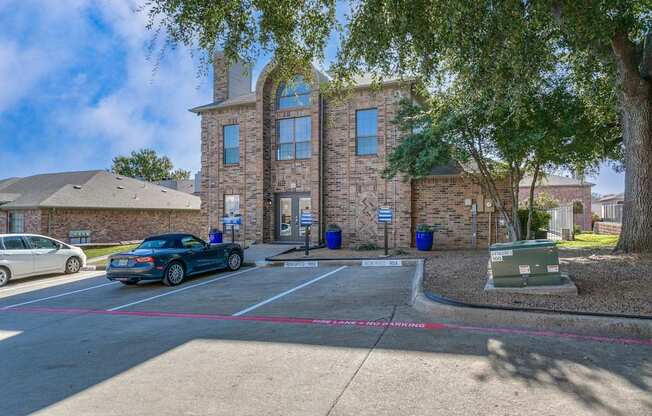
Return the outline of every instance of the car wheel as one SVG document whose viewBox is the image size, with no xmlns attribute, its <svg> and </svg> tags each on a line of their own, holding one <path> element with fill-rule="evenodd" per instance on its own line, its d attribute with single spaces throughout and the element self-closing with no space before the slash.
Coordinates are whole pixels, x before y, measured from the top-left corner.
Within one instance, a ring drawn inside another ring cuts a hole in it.
<svg viewBox="0 0 652 416">
<path fill-rule="evenodd" d="M 227 266 L 229 270 L 233 271 L 237 270 L 241 267 L 242 263 L 242 256 L 237 252 L 232 252 L 228 257 L 227 262 Z"/>
<path fill-rule="evenodd" d="M 163 283 L 168 286 L 175 286 L 179 284 L 184 280 L 185 276 L 185 272 L 184 268 L 182 264 L 178 262 L 173 262 L 169 264 L 164 274 Z"/>
<path fill-rule="evenodd" d="M 0 267 L 0 287 L 6 285 L 9 281 L 11 279 L 11 275 L 10 271 L 6 268 L 4 267 Z"/>
<path fill-rule="evenodd" d="M 65 273 L 68 274 L 73 274 L 79 272 L 81 268 L 81 262 L 79 258 L 75 257 L 72 257 L 67 260 L 65 268 Z"/>
</svg>

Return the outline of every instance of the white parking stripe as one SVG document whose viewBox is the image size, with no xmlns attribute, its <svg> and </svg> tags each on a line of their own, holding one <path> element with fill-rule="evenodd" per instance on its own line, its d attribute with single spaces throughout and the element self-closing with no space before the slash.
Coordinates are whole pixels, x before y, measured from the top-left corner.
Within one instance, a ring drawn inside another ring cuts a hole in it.
<svg viewBox="0 0 652 416">
<path fill-rule="evenodd" d="M 104 274 L 104 270 L 100 272 L 92 272 L 92 274 L 85 275 L 69 276 L 57 278 L 46 279 L 30 284 L 22 284 L 22 285 L 18 282 L 10 287 L 0 289 L 0 294 L 11 291 L 19 290 L 24 288 L 28 288 L 36 286 L 44 286 L 41 288 L 47 288 L 52 287 L 57 285 L 52 285 L 49 283 L 72 282 L 81 281 L 90 278 L 101 276 Z"/>
<path fill-rule="evenodd" d="M 99 285 L 93 286 L 87 288 L 66 292 L 56 295 L 50 296 L 28 301 L 7 306 L 0 308 L 1 309 L 8 309 L 29 304 L 35 303 L 47 300 L 58 298 L 69 295 L 83 292 L 97 288 L 103 287 L 105 286 L 117 284 L 119 282 L 110 282 Z"/>
<path fill-rule="evenodd" d="M 166 296 L 181 292 L 190 289 L 232 277 L 241 274 L 258 269 L 260 267 L 253 267 L 253 268 L 244 270 L 230 274 L 206 281 L 202 282 L 192 285 L 187 286 L 161 294 L 126 304 L 118 306 L 113 308 L 107 309 L 107 311 L 115 311 L 129 307 L 135 305 L 146 302 Z"/>
<path fill-rule="evenodd" d="M 314 283 L 338 272 L 346 268 L 348 266 L 342 266 L 337 269 L 317 277 L 311 280 L 277 295 L 264 301 L 242 310 L 233 314 L 232 316 L 240 316 L 251 311 L 260 307 L 276 300 L 291 293 L 301 289 Z"/>
</svg>

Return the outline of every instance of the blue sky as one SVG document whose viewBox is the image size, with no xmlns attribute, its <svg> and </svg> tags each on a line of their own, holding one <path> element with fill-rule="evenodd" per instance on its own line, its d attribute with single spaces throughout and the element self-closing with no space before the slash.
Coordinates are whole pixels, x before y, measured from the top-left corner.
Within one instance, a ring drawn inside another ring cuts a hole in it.
<svg viewBox="0 0 652 416">
<path fill-rule="evenodd" d="M 167 53 L 155 73 L 153 60 L 147 60 L 147 45 L 152 35 L 145 27 L 146 15 L 134 11 L 141 1 L 137 0 L 0 0 L 0 178 L 50 172 L 110 168 L 112 157 L 144 147 L 151 147 L 171 158 L 176 167 L 197 171 L 200 166 L 200 119 L 186 109 L 210 102 L 212 97 L 210 78 L 197 78 L 198 67 L 187 49 L 181 48 Z M 597 184 L 593 191 L 601 193 L 621 192 L 624 178 L 605 166 L 598 177 L 591 179 Z M 254 69 L 254 78 L 265 63 L 262 57 Z M 333 56 L 335 45 L 334 40 L 327 53 L 327 59 Z"/>
</svg>

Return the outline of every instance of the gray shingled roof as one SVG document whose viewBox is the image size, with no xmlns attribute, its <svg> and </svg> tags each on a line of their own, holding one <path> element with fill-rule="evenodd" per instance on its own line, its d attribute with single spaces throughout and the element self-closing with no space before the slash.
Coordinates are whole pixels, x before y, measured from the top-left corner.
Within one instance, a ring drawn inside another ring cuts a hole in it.
<svg viewBox="0 0 652 416">
<path fill-rule="evenodd" d="M 227 99 L 223 101 L 219 102 L 215 102 L 208 104 L 189 109 L 189 111 L 196 113 L 200 113 L 204 111 L 215 109 L 228 107 L 240 105 L 255 104 L 256 100 L 256 92 L 251 92 L 251 93 L 236 97 Z"/>
<path fill-rule="evenodd" d="M 156 184 L 164 187 L 179 191 L 190 194 L 195 194 L 195 180 L 191 179 L 183 180 L 177 180 L 171 179 L 167 180 L 158 181 Z"/>
<path fill-rule="evenodd" d="M 585 181 L 578 179 L 572 178 L 556 175 L 548 175 L 545 177 L 540 179 L 536 185 L 544 187 L 549 186 L 594 186 L 595 184 Z M 529 187 L 532 182 L 532 176 L 526 176 L 519 182 L 519 187 Z"/>
<path fill-rule="evenodd" d="M 100 170 L 94 171 L 70 172 L 38 175 L 17 179 L 10 182 L 6 180 L 0 182 L 0 209 L 31 208 L 87 208 L 179 210 L 200 210 L 200 198 L 186 193 L 166 188 L 150 183 Z"/>
</svg>

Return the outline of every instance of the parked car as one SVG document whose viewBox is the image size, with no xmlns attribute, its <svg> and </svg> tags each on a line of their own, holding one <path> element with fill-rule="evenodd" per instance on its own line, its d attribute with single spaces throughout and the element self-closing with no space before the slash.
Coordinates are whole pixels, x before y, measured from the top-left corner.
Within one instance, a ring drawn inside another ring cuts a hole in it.
<svg viewBox="0 0 652 416">
<path fill-rule="evenodd" d="M 86 256 L 82 249 L 42 235 L 26 234 L 0 234 L 0 286 L 6 285 L 10 279 L 53 273 L 77 273 L 86 263 Z"/>
<path fill-rule="evenodd" d="M 109 257 L 106 273 L 108 280 L 119 281 L 126 285 L 133 285 L 141 281 L 160 281 L 169 286 L 179 285 L 189 275 L 220 269 L 238 270 L 242 265 L 244 258 L 244 252 L 239 244 L 229 243 L 210 244 L 191 234 L 166 234 L 146 238 L 137 248 L 127 252 L 115 254 Z"/>
</svg>

